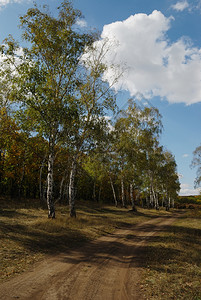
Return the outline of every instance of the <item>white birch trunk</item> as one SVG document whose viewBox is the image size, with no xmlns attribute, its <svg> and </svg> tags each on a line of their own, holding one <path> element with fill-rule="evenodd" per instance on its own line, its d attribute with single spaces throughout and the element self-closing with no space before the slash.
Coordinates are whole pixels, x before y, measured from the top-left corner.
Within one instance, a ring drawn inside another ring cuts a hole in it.
<svg viewBox="0 0 201 300">
<path fill-rule="evenodd" d="M 153 199 L 152 188 L 150 188 L 150 205 L 152 209 L 153 207 Z"/>
<path fill-rule="evenodd" d="M 115 191 L 113 182 L 111 176 L 112 175 L 109 175 L 110 179 L 111 186 L 113 194 L 115 204 L 116 208 L 118 204 L 117 202 L 117 199 Z"/>
<path fill-rule="evenodd" d="M 171 205 L 171 199 L 169 195 L 168 202 L 168 206 L 170 209 Z"/>
<path fill-rule="evenodd" d="M 63 200 L 64 192 L 64 188 L 63 188 L 66 175 L 64 174 L 62 177 L 62 179 L 60 183 L 59 195 L 58 199 L 53 203 L 55 204 L 59 202 L 61 202 L 62 198 Z"/>
<path fill-rule="evenodd" d="M 63 175 L 60 185 L 59 199 L 59 201 L 61 201 L 63 194 L 63 188 L 65 179 L 65 175 Z"/>
<path fill-rule="evenodd" d="M 134 204 L 133 190 L 133 185 L 134 184 L 130 183 L 130 197 L 132 206 L 132 210 L 135 211 L 136 211 L 135 202 Z"/>
<path fill-rule="evenodd" d="M 166 199 L 166 211 L 169 211 L 170 207 L 170 197 L 169 197 L 167 192 Z"/>
<path fill-rule="evenodd" d="M 164 192 L 162 195 L 162 207 L 164 207 Z"/>
<path fill-rule="evenodd" d="M 155 194 L 156 202 L 156 210 L 159 210 L 159 204 L 158 197 L 158 193 Z"/>
<path fill-rule="evenodd" d="M 64 191 L 64 200 L 66 197 L 67 202 L 69 202 L 69 186 L 68 182 L 65 186 Z"/>
<path fill-rule="evenodd" d="M 70 173 L 69 188 L 69 203 L 70 213 L 70 217 L 76 217 L 75 202 L 75 182 L 76 166 L 76 159 L 73 159 L 73 160 Z"/>
<path fill-rule="evenodd" d="M 149 194 L 146 194 L 146 203 L 148 209 L 150 205 L 150 201 L 148 195 Z"/>
<path fill-rule="evenodd" d="M 47 184 L 47 199 L 48 213 L 48 217 L 51 218 L 55 218 L 55 211 L 53 199 L 53 175 L 54 157 L 54 139 L 51 137 L 49 144 L 49 149 L 48 166 Z"/>
<path fill-rule="evenodd" d="M 124 184 L 123 175 L 121 178 L 121 194 L 122 202 L 122 206 L 125 207 L 125 199 L 124 188 Z"/>
<path fill-rule="evenodd" d="M 152 192 L 154 204 L 154 208 L 157 208 L 156 197 L 155 192 L 153 186 L 152 187 Z"/>
</svg>

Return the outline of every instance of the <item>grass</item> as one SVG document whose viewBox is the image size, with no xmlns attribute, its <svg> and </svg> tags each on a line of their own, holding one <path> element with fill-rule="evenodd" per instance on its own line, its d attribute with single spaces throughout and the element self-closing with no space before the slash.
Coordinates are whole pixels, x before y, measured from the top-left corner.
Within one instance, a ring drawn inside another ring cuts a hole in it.
<svg viewBox="0 0 201 300">
<path fill-rule="evenodd" d="M 127 227 L 162 215 L 172 215 L 172 211 L 166 212 L 163 210 L 158 211 L 139 208 L 137 214 L 126 209 L 107 206 L 102 207 L 97 204 L 82 202 L 78 203 L 77 207 L 77 218 L 73 219 L 69 218 L 68 207 L 56 207 L 56 220 L 47 219 L 47 209 L 37 208 L 38 204 L 34 207 L 27 203 L 9 203 L 1 202 L 0 219 L 0 280 L 3 281 L 30 268 L 33 263 L 42 259 L 47 255 L 53 255 L 82 245 L 95 238 L 112 232 L 117 228 Z M 152 300 L 167 300 L 171 299 L 180 300 L 201 300 L 201 211 L 197 210 L 189 210 L 185 214 L 181 214 L 180 218 L 171 226 L 163 227 L 162 231 L 151 237 L 146 245 L 142 247 L 142 267 L 143 279 L 140 287 L 145 299 Z"/>
<path fill-rule="evenodd" d="M 3 281 L 30 268 L 32 264 L 42 259 L 47 255 L 52 255 L 60 252 L 67 251 L 72 248 L 80 246 L 88 241 L 93 239 L 101 235 L 107 234 L 119 227 L 128 226 L 147 220 L 155 216 L 154 211 L 144 215 L 143 211 L 136 213 L 130 212 L 124 209 L 112 207 L 102 207 L 97 204 L 93 205 L 89 203 L 80 202 L 78 206 L 76 219 L 69 218 L 68 207 L 56 207 L 56 220 L 47 219 L 47 209 L 35 208 L 27 203 L 7 203 L 1 200 L 0 221 L 0 281 Z"/>
<path fill-rule="evenodd" d="M 197 210 L 188 211 L 188 212 L 178 219 L 171 227 L 165 228 L 159 235 L 152 238 L 144 250 L 143 281 L 141 288 L 146 299 L 153 300 L 155 299 L 160 300 L 178 299 L 187 300 L 201 300 L 201 211 Z"/>
</svg>

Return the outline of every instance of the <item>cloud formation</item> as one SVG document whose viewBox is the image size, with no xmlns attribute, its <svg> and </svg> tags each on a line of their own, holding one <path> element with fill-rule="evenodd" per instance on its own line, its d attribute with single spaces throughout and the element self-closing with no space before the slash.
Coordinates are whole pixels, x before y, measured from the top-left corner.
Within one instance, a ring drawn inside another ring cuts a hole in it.
<svg viewBox="0 0 201 300">
<path fill-rule="evenodd" d="M 85 19 L 78 19 L 76 23 L 79 27 L 83 27 L 81 28 L 87 27 L 87 23 Z"/>
<path fill-rule="evenodd" d="M 144 14 L 136 14 L 123 21 L 115 22 L 104 26 L 102 34 L 102 41 L 109 39 L 114 46 L 116 40 L 116 47 L 111 47 L 113 50 L 108 52 L 105 58 L 108 64 L 114 63 L 126 68 L 127 70 L 115 86 L 115 89 L 119 90 L 123 89 L 129 91 L 132 97 L 137 93 L 142 93 L 145 97 L 150 98 L 154 96 L 158 96 L 162 98 L 166 98 L 170 103 L 178 103 L 183 102 L 187 104 L 197 103 L 201 101 L 201 49 L 192 46 L 189 40 L 182 38 L 171 44 L 167 36 L 173 17 L 167 18 L 159 11 L 155 10 L 150 15 Z M 114 77 L 114 69 L 112 68 L 105 74 L 105 78 L 111 83 Z"/>
<path fill-rule="evenodd" d="M 198 195 L 199 195 L 201 191 L 198 187 L 198 189 L 194 189 L 188 184 L 181 184 L 181 189 L 179 195 L 182 196 Z"/>
<path fill-rule="evenodd" d="M 25 0 L 0 0 L 0 9 L 5 7 L 9 4 L 16 3 L 21 3 Z"/>
<path fill-rule="evenodd" d="M 189 4 L 188 1 L 180 1 L 175 4 L 171 6 L 174 10 L 178 11 L 182 11 L 188 8 L 189 8 Z"/>
<path fill-rule="evenodd" d="M 185 158 L 189 157 L 189 154 L 183 154 L 182 157 Z"/>
</svg>

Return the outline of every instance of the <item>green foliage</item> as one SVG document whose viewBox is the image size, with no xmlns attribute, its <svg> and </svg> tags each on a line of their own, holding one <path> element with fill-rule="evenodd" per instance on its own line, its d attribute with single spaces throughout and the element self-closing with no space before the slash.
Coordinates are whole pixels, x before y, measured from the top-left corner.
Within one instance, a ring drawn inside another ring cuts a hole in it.
<svg viewBox="0 0 201 300">
<path fill-rule="evenodd" d="M 201 205 L 201 196 L 178 196 L 176 202 L 180 204 L 194 204 Z"/>
<path fill-rule="evenodd" d="M 77 30 L 76 23 L 82 15 L 80 11 L 75 9 L 70 1 L 65 0 L 58 8 L 56 13 L 52 15 L 47 6 L 41 8 L 36 5 L 28 10 L 26 14 L 20 18 L 20 26 L 23 31 L 23 38 L 28 47 L 24 48 L 10 36 L 4 42 L 0 48 L 3 58 L 1 62 L 0 81 L 0 105 L 1 110 L 0 121 L 0 176 L 1 192 L 15 196 L 31 196 L 43 198 L 47 196 L 48 206 L 53 207 L 55 201 L 66 201 L 68 190 L 70 200 L 70 190 L 78 191 L 77 195 L 84 199 L 88 197 L 104 201 L 112 201 L 112 197 L 119 198 L 125 193 L 127 202 L 131 201 L 132 192 L 128 192 L 129 186 L 133 186 L 136 196 L 142 193 L 144 197 L 159 197 L 174 198 L 179 189 L 179 184 L 174 157 L 169 151 L 165 151 L 159 143 L 159 138 L 162 131 L 161 115 L 155 107 L 146 107 L 142 109 L 130 99 L 128 109 L 120 111 L 113 123 L 105 116 L 107 111 L 116 112 L 116 96 L 113 87 L 120 75 L 119 69 L 111 87 L 103 78 L 107 67 L 104 63 L 104 57 L 111 45 L 106 41 L 101 45 L 96 41 L 100 38 L 97 33 L 90 33 Z"/>
</svg>

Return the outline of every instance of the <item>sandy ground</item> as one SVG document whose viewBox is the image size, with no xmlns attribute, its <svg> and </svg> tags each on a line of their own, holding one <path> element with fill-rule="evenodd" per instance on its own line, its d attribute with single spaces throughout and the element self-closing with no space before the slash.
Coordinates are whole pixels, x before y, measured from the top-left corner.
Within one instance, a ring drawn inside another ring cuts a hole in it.
<svg viewBox="0 0 201 300">
<path fill-rule="evenodd" d="M 168 226 L 174 221 L 174 217 L 159 217 L 137 225 L 131 228 L 117 230 L 112 234 L 99 238 L 83 247 L 65 254 L 61 254 L 54 257 L 48 258 L 41 262 L 34 265 L 32 269 L 0 285 L 0 299 L 21 299 L 40 300 L 44 299 L 51 300 L 63 299 L 76 300 L 134 300 L 144 300 L 142 293 L 141 295 L 140 283 L 141 269 L 143 257 L 143 247 L 152 235 L 156 235 L 164 226 Z"/>
</svg>

